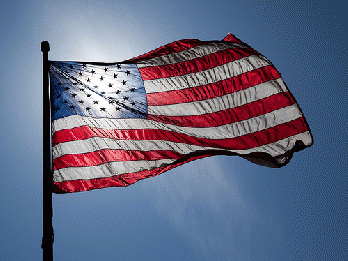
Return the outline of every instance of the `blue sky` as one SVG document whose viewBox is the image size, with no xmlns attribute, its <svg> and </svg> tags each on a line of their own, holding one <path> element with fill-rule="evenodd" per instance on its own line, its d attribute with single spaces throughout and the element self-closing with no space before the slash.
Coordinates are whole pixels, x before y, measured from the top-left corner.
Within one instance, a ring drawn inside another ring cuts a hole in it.
<svg viewBox="0 0 348 261">
<path fill-rule="evenodd" d="M 230 32 L 267 57 L 277 68 L 302 109 L 314 136 L 314 145 L 296 154 L 288 165 L 280 169 L 272 169 L 255 165 L 238 157 L 218 156 L 189 163 L 156 177 L 144 180 L 125 188 L 111 188 L 65 195 L 53 195 L 55 241 L 54 246 L 54 260 L 285 260 L 347 260 L 347 159 L 347 2 L 340 1 L 149 1 L 3 1 L 0 13 L 1 24 L 0 59 L 1 63 L 0 128 L 0 255 L 2 260 L 40 260 L 42 255 L 41 245 L 42 229 L 42 54 L 40 50 L 41 41 L 48 40 L 51 47 L 49 59 L 57 60 L 116 62 L 131 58 L 173 41 L 188 38 L 204 40 L 220 40 Z"/>
</svg>

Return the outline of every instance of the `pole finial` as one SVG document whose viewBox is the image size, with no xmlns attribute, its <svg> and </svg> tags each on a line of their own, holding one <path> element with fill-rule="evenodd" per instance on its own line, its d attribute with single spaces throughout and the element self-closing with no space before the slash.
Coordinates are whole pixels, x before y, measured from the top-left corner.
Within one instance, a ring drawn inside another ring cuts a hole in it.
<svg viewBox="0 0 348 261">
<path fill-rule="evenodd" d="M 42 41 L 41 44 L 41 51 L 44 52 L 49 52 L 50 51 L 50 47 L 48 41 Z"/>
</svg>

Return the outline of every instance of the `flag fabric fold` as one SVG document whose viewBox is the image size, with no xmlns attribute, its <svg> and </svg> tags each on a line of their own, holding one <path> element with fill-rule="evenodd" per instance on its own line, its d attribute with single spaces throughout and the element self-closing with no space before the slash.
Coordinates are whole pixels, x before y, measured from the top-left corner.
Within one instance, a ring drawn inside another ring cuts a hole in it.
<svg viewBox="0 0 348 261">
<path fill-rule="evenodd" d="M 203 41 L 191 39 L 177 41 L 163 46 L 143 55 L 118 63 L 66 62 L 51 62 L 50 70 L 52 121 L 52 157 L 54 193 L 68 193 L 108 187 L 127 186 L 139 180 L 158 175 L 166 171 L 190 161 L 214 155 L 238 155 L 258 164 L 273 167 L 281 167 L 288 163 L 293 153 L 311 145 L 313 141 L 311 133 L 300 109 L 278 72 L 270 61 L 246 44 L 230 34 L 221 41 Z"/>
</svg>

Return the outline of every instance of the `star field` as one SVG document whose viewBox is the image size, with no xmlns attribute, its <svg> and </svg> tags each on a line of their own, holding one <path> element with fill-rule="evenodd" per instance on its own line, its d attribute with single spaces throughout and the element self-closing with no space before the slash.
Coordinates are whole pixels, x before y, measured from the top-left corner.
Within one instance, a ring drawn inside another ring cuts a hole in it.
<svg viewBox="0 0 348 261">
<path fill-rule="evenodd" d="M 143 83 L 138 69 L 135 64 L 107 64 L 103 65 L 90 63 L 68 62 L 53 62 L 50 67 L 50 73 L 52 108 L 52 120 L 72 115 L 76 115 L 89 116 L 98 118 L 102 117 L 111 118 L 146 118 L 147 110 L 146 95 Z"/>
</svg>

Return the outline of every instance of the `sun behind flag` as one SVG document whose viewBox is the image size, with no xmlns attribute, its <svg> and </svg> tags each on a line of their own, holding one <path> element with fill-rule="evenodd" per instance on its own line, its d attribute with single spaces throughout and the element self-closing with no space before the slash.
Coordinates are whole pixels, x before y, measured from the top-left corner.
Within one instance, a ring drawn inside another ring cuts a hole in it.
<svg viewBox="0 0 348 261">
<path fill-rule="evenodd" d="M 84 191 L 106 187 L 127 186 L 139 180 L 157 175 L 192 160 L 215 155 L 239 155 L 253 162 L 273 167 L 281 167 L 288 163 L 294 152 L 312 145 L 313 139 L 302 113 L 295 100 L 288 90 L 278 71 L 265 57 L 230 34 L 221 41 L 203 41 L 188 39 L 174 42 L 132 59 L 119 63 L 51 62 L 50 69 L 52 120 L 52 145 L 54 193 L 62 193 Z"/>
</svg>

